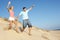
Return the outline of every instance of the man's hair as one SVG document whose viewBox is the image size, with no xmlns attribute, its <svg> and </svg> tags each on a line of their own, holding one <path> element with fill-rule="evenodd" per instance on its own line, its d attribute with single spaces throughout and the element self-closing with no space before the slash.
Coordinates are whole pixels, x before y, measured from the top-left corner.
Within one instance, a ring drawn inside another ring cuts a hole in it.
<svg viewBox="0 0 60 40">
<path fill-rule="evenodd" d="M 27 7 L 23 7 L 23 11 L 25 8 Z"/>
</svg>

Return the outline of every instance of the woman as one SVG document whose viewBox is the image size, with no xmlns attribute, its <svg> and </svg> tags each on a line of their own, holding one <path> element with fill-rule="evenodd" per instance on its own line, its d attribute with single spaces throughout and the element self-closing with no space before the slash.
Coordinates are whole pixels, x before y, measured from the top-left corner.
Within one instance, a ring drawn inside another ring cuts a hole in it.
<svg viewBox="0 0 60 40">
<path fill-rule="evenodd" d="M 13 28 L 12 27 L 12 22 L 16 22 L 15 21 L 14 16 L 13 7 L 12 5 L 8 10 L 8 11 L 10 14 L 9 20 L 10 24 L 8 25 L 10 25 L 9 29 Z M 17 23 L 15 23 L 15 24 L 16 24 Z"/>
<path fill-rule="evenodd" d="M 9 22 L 9 26 L 8 30 L 12 28 L 12 24 L 13 22 L 16 26 L 15 27 L 15 31 L 18 32 L 17 21 L 15 19 L 14 14 L 14 10 L 13 12 L 14 7 L 12 5 L 9 9 L 7 6 L 8 10 L 9 14 L 10 12 Z M 10 3 L 10 2 L 9 1 L 9 3 Z"/>
</svg>

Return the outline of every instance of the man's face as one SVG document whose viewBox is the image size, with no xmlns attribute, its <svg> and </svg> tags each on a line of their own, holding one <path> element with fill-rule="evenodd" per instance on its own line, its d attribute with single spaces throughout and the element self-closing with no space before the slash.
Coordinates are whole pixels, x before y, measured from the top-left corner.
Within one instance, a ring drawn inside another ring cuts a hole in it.
<svg viewBox="0 0 60 40">
<path fill-rule="evenodd" d="M 26 8 L 23 10 L 26 11 Z"/>
</svg>

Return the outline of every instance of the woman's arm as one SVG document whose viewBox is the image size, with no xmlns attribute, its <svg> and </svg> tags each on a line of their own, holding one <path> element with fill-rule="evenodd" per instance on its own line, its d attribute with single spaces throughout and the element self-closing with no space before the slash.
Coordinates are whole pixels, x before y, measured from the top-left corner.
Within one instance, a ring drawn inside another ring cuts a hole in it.
<svg viewBox="0 0 60 40">
<path fill-rule="evenodd" d="M 10 0 L 7 5 L 7 8 L 8 10 L 11 3 Z"/>
</svg>

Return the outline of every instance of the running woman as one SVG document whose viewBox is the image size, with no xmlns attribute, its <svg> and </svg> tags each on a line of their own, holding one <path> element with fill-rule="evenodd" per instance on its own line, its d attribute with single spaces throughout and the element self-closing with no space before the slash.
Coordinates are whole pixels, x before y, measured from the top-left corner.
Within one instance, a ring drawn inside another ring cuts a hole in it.
<svg viewBox="0 0 60 40">
<path fill-rule="evenodd" d="M 32 24 L 31 24 L 29 20 L 28 13 L 31 9 L 32 11 L 32 8 L 35 6 L 33 5 L 28 9 L 25 8 L 27 7 L 23 7 L 23 11 L 21 11 L 21 14 L 20 12 L 18 17 L 21 16 L 23 17 L 23 28 L 21 29 L 22 33 L 27 26 L 28 24 L 28 27 L 29 33 L 27 34 L 31 35 Z"/>
<path fill-rule="evenodd" d="M 10 15 L 9 20 L 9 28 L 7 29 L 11 29 L 12 27 L 12 23 L 16 24 L 15 25 L 15 31 L 18 32 L 17 21 L 15 20 L 14 11 L 13 12 L 14 7 L 9 5 L 12 3 L 9 1 L 8 4 L 7 8 Z M 10 7 L 9 8 L 9 6 L 10 6 Z"/>
</svg>

